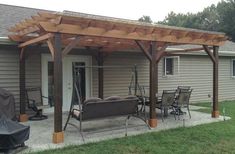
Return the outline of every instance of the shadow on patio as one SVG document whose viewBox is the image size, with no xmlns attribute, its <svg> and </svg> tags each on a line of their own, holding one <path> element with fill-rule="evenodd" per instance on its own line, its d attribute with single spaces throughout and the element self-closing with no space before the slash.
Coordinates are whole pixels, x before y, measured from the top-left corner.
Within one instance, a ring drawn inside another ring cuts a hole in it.
<svg viewBox="0 0 235 154">
<path fill-rule="evenodd" d="M 30 125 L 31 129 L 30 138 L 26 143 L 28 147 L 24 152 L 36 151 L 54 148 L 62 147 L 68 145 L 77 145 L 91 142 L 95 142 L 110 139 L 116 138 L 125 137 L 125 122 L 126 116 L 96 120 L 89 121 L 83 122 L 85 142 L 83 142 L 82 138 L 77 128 L 73 126 L 69 125 L 68 126 L 64 134 L 65 135 L 65 139 L 64 143 L 58 144 L 53 144 L 51 139 L 51 135 L 53 132 L 53 125 L 54 121 L 53 115 L 49 115 L 48 120 L 36 121 L 29 121 L 24 125 Z M 192 118 L 190 120 L 188 114 L 180 116 L 180 120 L 175 120 L 173 115 L 169 114 L 169 116 L 162 122 L 159 109 L 157 111 L 157 115 L 159 118 L 157 127 L 153 129 L 149 130 L 147 126 L 146 126 L 144 122 L 137 118 L 133 117 L 129 120 L 128 131 L 128 136 L 141 134 L 149 132 L 164 130 L 180 127 L 188 127 L 208 123 L 223 121 L 223 117 L 215 118 L 211 118 L 211 114 L 203 113 L 201 112 L 191 111 Z M 71 122 L 79 126 L 79 122 L 74 119 L 71 119 Z M 63 113 L 63 124 L 67 117 L 67 113 Z M 202 107 L 190 106 L 194 110 Z M 230 119 L 228 116 L 226 119 Z"/>
</svg>

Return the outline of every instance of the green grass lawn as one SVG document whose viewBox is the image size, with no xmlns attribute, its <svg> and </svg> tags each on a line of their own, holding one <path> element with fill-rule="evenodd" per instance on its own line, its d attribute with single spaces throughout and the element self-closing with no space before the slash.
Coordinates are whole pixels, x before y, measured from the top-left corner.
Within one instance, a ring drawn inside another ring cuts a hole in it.
<svg viewBox="0 0 235 154">
<path fill-rule="evenodd" d="M 132 153 L 136 154 L 149 153 L 157 154 L 155 153 L 180 153 L 178 154 L 187 153 L 196 153 L 194 154 L 203 153 L 235 153 L 235 101 L 227 101 L 220 104 L 221 114 L 224 107 L 227 115 L 233 119 L 226 121 L 209 124 L 206 124 L 188 128 L 180 128 L 157 132 L 154 132 L 141 135 L 128 137 L 117 139 L 109 140 L 96 143 L 92 143 L 78 146 L 71 146 L 60 149 L 38 152 L 39 154 L 43 153 L 47 154 L 60 153 L 66 154 L 75 153 L 110 154 L 127 154 Z M 210 107 L 210 103 L 201 103 L 200 106 Z M 210 112 L 210 109 L 202 110 L 206 112 Z"/>
</svg>

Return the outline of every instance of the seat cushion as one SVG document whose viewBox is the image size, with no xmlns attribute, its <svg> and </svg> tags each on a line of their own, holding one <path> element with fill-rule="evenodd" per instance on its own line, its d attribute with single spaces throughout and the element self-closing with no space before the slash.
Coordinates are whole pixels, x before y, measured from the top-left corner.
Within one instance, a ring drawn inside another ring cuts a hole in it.
<svg viewBox="0 0 235 154">
<path fill-rule="evenodd" d="M 139 99 L 137 97 L 132 95 L 129 95 L 124 98 L 126 99 Z"/>
<path fill-rule="evenodd" d="M 107 101 L 112 100 L 120 100 L 122 98 L 119 96 L 110 96 L 104 99 L 105 100 Z"/>
<path fill-rule="evenodd" d="M 43 105 L 41 106 L 37 106 L 38 111 L 39 110 L 43 109 L 50 108 L 50 105 Z"/>
<path fill-rule="evenodd" d="M 102 99 L 97 97 L 91 97 L 87 99 L 82 103 L 84 104 L 97 102 L 102 101 Z"/>
</svg>

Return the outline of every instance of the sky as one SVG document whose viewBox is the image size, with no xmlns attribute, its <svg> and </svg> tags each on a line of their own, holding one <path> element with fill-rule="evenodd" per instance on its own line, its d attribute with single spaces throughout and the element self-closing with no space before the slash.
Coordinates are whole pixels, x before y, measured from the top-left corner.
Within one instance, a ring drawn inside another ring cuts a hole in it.
<svg viewBox="0 0 235 154">
<path fill-rule="evenodd" d="M 210 6 L 212 4 L 217 4 L 220 0 L 46 0 L 0 0 L 0 4 L 5 4 L 21 6 L 36 8 L 57 11 L 61 11 L 66 10 L 79 12 L 114 17 L 129 19 L 137 20 L 144 15 L 150 16 L 154 22 L 158 21 L 162 21 L 168 14 L 168 13 L 172 11 L 176 13 L 185 13 L 189 12 L 194 13 L 201 11 L 206 7 Z"/>
</svg>

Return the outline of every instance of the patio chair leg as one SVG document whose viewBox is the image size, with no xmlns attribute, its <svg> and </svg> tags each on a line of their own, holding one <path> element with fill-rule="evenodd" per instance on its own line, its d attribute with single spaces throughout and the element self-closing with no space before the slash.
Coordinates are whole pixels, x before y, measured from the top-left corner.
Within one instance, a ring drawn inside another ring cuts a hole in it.
<svg viewBox="0 0 235 154">
<path fill-rule="evenodd" d="M 189 108 L 190 107 L 187 107 L 189 116 L 191 120 L 191 114 Z"/>
<path fill-rule="evenodd" d="M 146 108 L 145 104 L 143 110 L 144 114 L 144 118 L 146 122 L 147 121 Z"/>
<path fill-rule="evenodd" d="M 174 115 L 175 121 L 176 119 L 176 111 L 174 107 L 172 107 L 172 108 Z"/>
<path fill-rule="evenodd" d="M 163 111 L 162 110 L 165 108 L 161 109 L 161 113 L 162 122 L 164 122 Z"/>
<path fill-rule="evenodd" d="M 83 142 L 85 142 L 85 141 L 82 129 L 82 122 L 80 120 L 79 123 L 80 124 L 79 129 Z"/>
<path fill-rule="evenodd" d="M 71 113 L 69 113 L 69 114 L 64 127 L 63 129 L 65 132 L 66 129 L 71 116 Z"/>
<path fill-rule="evenodd" d="M 127 133 L 128 121 L 130 119 L 130 115 L 127 116 L 129 117 L 127 117 L 125 125 L 126 129 L 125 136 L 127 136 Z"/>
<path fill-rule="evenodd" d="M 177 108 L 178 116 L 178 120 L 180 120 L 180 108 Z"/>
</svg>

